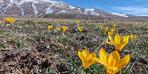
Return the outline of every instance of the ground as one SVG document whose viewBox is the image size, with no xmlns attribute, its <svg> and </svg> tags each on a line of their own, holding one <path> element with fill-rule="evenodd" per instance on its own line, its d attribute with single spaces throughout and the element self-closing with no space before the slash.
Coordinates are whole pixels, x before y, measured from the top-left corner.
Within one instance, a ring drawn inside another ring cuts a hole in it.
<svg viewBox="0 0 148 74">
<path fill-rule="evenodd" d="M 77 54 L 78 50 L 82 50 L 83 48 L 87 48 L 91 52 L 95 51 L 99 51 L 99 48 L 103 47 L 107 50 L 106 51 L 115 49 L 114 48 L 114 47 L 110 45 L 106 44 L 102 44 L 103 41 L 106 40 L 107 36 L 106 34 L 100 31 L 99 26 L 101 25 L 110 26 L 114 23 L 117 27 L 118 31 L 121 35 L 136 34 L 138 35 L 138 38 L 134 40 L 130 40 L 130 41 L 127 46 L 123 49 L 122 54 L 128 54 L 130 53 L 132 57 L 130 63 L 123 69 L 118 73 L 121 74 L 147 74 L 148 72 L 148 45 L 148 22 L 144 21 L 131 21 L 133 22 L 127 21 L 117 21 L 119 22 L 111 21 L 104 21 L 102 22 L 98 21 L 86 20 L 82 20 L 80 24 L 79 25 L 84 27 L 85 30 L 82 32 L 77 32 L 75 29 L 76 24 L 75 20 L 64 19 L 59 21 L 49 21 L 49 19 L 35 18 L 27 19 L 21 18 L 20 20 L 20 18 L 13 24 L 0 23 L 1 28 L 0 29 L 0 74 L 74 74 L 80 74 L 83 69 L 82 67 L 81 69 L 81 60 L 79 59 Z M 92 66 L 88 69 L 86 70 L 87 74 L 104 74 L 104 70 L 102 66 L 97 64 Z M 51 31 L 46 28 L 50 25 L 54 25 L 52 26 L 56 27 L 64 25 L 68 26 L 69 28 L 68 32 L 63 32 Z"/>
</svg>

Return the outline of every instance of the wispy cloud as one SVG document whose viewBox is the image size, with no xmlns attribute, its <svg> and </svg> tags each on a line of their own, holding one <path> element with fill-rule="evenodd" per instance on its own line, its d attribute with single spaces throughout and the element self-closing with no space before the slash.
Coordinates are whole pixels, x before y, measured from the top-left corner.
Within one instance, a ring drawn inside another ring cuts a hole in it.
<svg viewBox="0 0 148 74">
<path fill-rule="evenodd" d="M 130 14 L 141 16 L 148 16 L 148 6 L 124 6 L 122 7 L 113 7 L 113 9 L 120 11 L 125 13 Z"/>
</svg>

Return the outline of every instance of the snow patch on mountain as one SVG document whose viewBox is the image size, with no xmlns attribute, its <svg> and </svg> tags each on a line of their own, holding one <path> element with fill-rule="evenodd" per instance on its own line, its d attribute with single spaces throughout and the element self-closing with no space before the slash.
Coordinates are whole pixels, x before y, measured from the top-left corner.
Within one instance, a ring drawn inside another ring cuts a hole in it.
<svg viewBox="0 0 148 74">
<path fill-rule="evenodd" d="M 62 10 L 59 12 L 55 14 L 63 14 L 67 12 L 64 10 Z"/>
<path fill-rule="evenodd" d="M 91 12 L 95 10 L 96 9 L 84 9 L 87 11 L 91 11 Z"/>
<path fill-rule="evenodd" d="M 85 10 L 84 14 L 87 15 L 93 15 L 97 16 L 101 15 L 94 10 L 96 9 L 85 9 Z"/>
<path fill-rule="evenodd" d="M 63 5 L 67 5 L 67 4 L 61 1 L 53 0 L 48 0 L 46 1 L 52 3 L 52 5 L 60 5 L 58 6 Z"/>
<path fill-rule="evenodd" d="M 32 6 L 34 14 L 37 15 L 38 13 L 37 6 L 36 8 L 35 3 L 32 3 Z"/>
<path fill-rule="evenodd" d="M 69 5 L 70 10 L 71 9 L 75 9 L 76 7 Z"/>
<path fill-rule="evenodd" d="M 19 5 L 24 3 L 27 2 L 39 3 L 42 2 L 49 2 L 53 4 L 53 5 L 56 4 L 64 4 L 60 1 L 54 0 L 10 0 L 11 5 L 12 3 L 19 4 Z M 1 1 L 2 4 L 4 1 Z"/>
<path fill-rule="evenodd" d="M 49 6 L 46 10 L 46 14 L 49 14 L 53 13 L 53 9 L 51 8 L 52 6 L 53 5 Z"/>
<path fill-rule="evenodd" d="M 111 13 L 111 14 L 123 17 L 129 17 L 125 14 L 117 13 Z"/>
</svg>

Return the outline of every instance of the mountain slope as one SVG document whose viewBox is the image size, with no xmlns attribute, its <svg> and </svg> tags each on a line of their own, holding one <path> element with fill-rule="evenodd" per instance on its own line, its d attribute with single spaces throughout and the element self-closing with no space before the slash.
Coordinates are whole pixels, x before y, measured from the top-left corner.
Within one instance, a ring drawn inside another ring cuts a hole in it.
<svg viewBox="0 0 148 74">
<path fill-rule="evenodd" d="M 49 14 L 75 14 L 88 15 L 92 15 L 106 17 L 124 17 L 126 16 L 121 16 L 105 12 L 105 11 L 97 9 L 86 9 L 78 7 L 73 6 L 65 3 L 61 1 L 53 0 L 1 0 L 0 3 L 0 15 L 4 15 L 19 16 L 27 16 L 34 17 L 43 16 Z"/>
</svg>

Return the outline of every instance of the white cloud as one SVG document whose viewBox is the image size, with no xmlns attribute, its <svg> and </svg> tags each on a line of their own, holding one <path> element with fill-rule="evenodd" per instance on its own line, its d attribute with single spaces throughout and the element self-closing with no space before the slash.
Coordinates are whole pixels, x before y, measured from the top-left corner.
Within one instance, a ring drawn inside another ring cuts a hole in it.
<svg viewBox="0 0 148 74">
<path fill-rule="evenodd" d="M 144 6 L 127 6 L 123 7 L 113 7 L 113 9 L 120 11 L 125 13 L 130 14 L 141 16 L 148 16 L 148 7 Z"/>
</svg>

